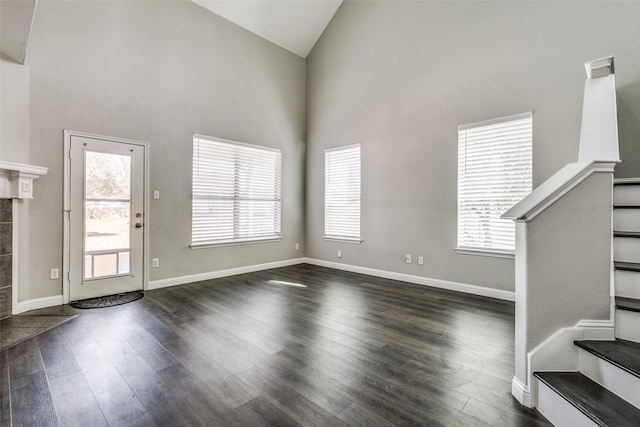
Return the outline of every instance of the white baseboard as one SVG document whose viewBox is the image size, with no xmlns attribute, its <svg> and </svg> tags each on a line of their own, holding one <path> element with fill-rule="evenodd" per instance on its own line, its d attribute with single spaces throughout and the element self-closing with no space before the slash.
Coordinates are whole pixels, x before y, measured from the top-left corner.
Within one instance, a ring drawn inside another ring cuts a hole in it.
<svg viewBox="0 0 640 427">
<path fill-rule="evenodd" d="M 213 279 L 253 272 L 305 263 L 357 273 L 417 284 L 493 298 L 510 301 L 515 301 L 515 292 L 489 288 L 480 286 L 412 275 L 333 262 L 310 258 L 296 258 L 292 259 L 262 264 L 246 266 L 222 270 L 150 281 L 147 288 L 149 290 Z"/>
<path fill-rule="evenodd" d="M 304 258 L 305 263 L 346 271 L 406 282 L 465 293 L 493 298 L 510 301 L 515 301 L 515 292 L 456 282 L 388 271 L 339 263 L 311 258 Z"/>
<path fill-rule="evenodd" d="M 532 407 L 531 401 L 531 397 L 529 387 L 523 384 L 518 378 L 514 376 L 512 380 L 512 394 L 518 401 L 522 405 L 528 407 Z"/>
<path fill-rule="evenodd" d="M 29 311 L 44 308 L 61 305 L 63 305 L 63 295 L 58 295 L 56 296 L 46 297 L 23 301 L 16 304 L 12 307 L 12 315 L 17 315 Z"/>
<path fill-rule="evenodd" d="M 166 287 L 225 277 L 259 271 L 305 263 L 304 258 L 296 258 L 287 260 L 233 268 L 229 269 L 214 271 L 158 280 L 150 281 L 146 290 L 160 289 Z"/>
</svg>

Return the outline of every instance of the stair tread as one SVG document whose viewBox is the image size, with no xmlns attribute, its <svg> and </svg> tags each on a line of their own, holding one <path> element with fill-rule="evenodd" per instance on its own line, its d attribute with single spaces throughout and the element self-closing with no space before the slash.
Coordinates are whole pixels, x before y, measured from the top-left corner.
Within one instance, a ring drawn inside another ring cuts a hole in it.
<svg viewBox="0 0 640 427">
<path fill-rule="evenodd" d="M 613 341 L 598 341 L 592 340 L 574 341 L 575 345 L 597 356 L 622 369 L 639 378 L 640 378 L 640 343 L 621 339 L 617 339 Z"/>
<path fill-rule="evenodd" d="M 614 180 L 614 186 L 619 186 L 636 185 L 640 185 L 640 178 L 618 178 Z"/>
<path fill-rule="evenodd" d="M 623 237 L 640 238 L 640 232 L 619 231 L 618 231 L 615 231 L 614 233 L 614 237 Z"/>
<path fill-rule="evenodd" d="M 615 302 L 616 308 L 622 309 L 624 310 L 640 312 L 640 300 L 638 299 L 626 297 L 615 297 Z"/>
<path fill-rule="evenodd" d="M 640 205 L 614 205 L 614 209 L 640 209 Z"/>
<path fill-rule="evenodd" d="M 597 424 L 601 426 L 640 426 L 640 410 L 579 372 L 534 372 L 534 375 Z"/>
<path fill-rule="evenodd" d="M 640 272 L 640 263 L 626 262 L 615 261 L 614 264 L 615 269 L 620 270 L 632 271 L 636 271 Z"/>
</svg>

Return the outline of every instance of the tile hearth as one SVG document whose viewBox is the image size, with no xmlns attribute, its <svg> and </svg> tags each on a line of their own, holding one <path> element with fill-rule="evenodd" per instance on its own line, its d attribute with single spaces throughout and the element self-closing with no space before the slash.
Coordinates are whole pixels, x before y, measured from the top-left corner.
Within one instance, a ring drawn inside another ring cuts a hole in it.
<svg viewBox="0 0 640 427">
<path fill-rule="evenodd" d="M 75 309 L 67 305 L 59 306 L 36 310 L 31 311 L 23 314 L 13 316 L 0 320 L 0 352 L 4 351 L 13 346 L 62 324 L 69 320 L 75 318 L 80 310 Z"/>
</svg>

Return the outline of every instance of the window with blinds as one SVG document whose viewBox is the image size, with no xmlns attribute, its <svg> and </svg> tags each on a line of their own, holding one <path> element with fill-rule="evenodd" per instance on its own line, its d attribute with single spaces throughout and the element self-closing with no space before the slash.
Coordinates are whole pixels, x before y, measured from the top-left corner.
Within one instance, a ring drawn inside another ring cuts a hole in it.
<svg viewBox="0 0 640 427">
<path fill-rule="evenodd" d="M 193 145 L 192 220 L 192 246 L 201 246 L 242 242 L 279 238 L 281 233 L 281 151 L 273 149 L 213 138 L 194 134 Z"/>
<path fill-rule="evenodd" d="M 515 249 L 515 223 L 511 220 L 503 220 L 499 216 L 532 191 L 532 113 L 524 114 L 458 127 L 458 248 L 483 251 L 512 253 Z"/>
<path fill-rule="evenodd" d="M 325 238 L 360 241 L 360 199 L 361 177 L 360 144 L 325 150 Z"/>
</svg>

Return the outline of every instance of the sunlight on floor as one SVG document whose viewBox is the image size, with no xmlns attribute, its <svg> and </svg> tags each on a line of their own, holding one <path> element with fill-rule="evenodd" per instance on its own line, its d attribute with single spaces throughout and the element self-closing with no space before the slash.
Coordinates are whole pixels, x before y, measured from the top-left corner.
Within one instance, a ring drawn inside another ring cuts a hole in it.
<svg viewBox="0 0 640 427">
<path fill-rule="evenodd" d="M 307 286 L 302 284 L 291 282 L 276 280 L 268 280 L 268 283 L 279 285 L 283 285 L 295 287 L 299 287 L 306 288 Z"/>
</svg>

